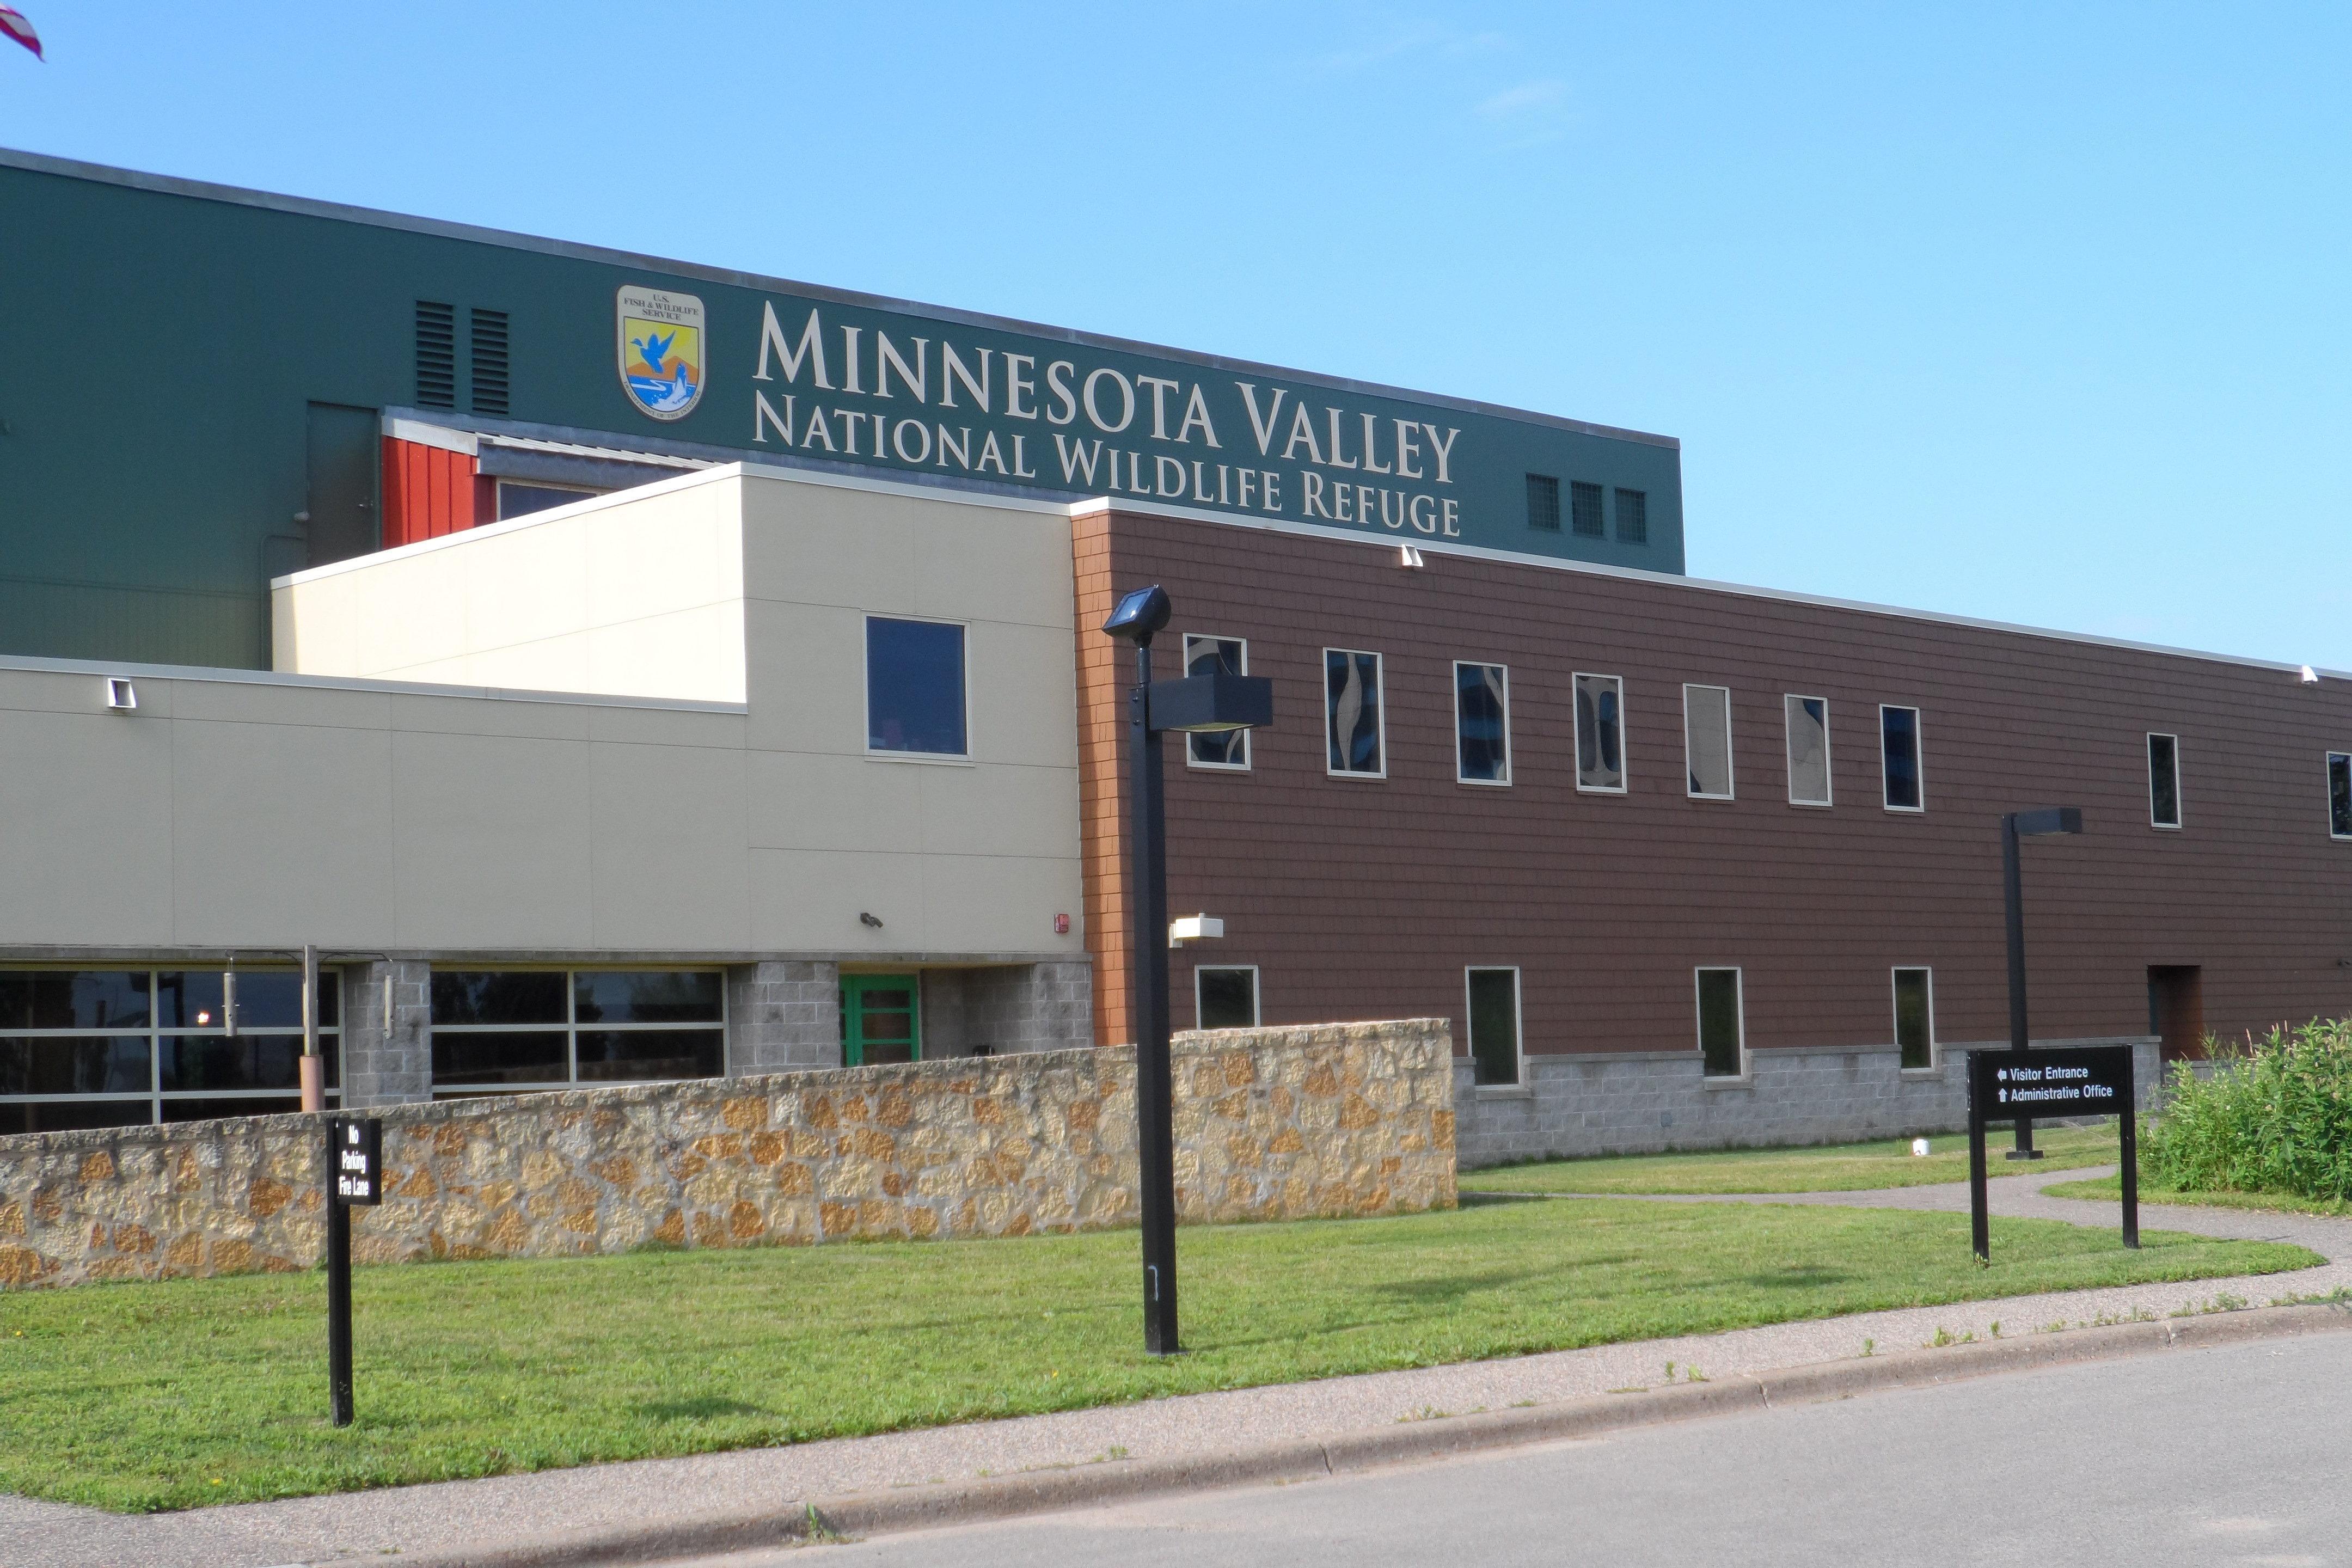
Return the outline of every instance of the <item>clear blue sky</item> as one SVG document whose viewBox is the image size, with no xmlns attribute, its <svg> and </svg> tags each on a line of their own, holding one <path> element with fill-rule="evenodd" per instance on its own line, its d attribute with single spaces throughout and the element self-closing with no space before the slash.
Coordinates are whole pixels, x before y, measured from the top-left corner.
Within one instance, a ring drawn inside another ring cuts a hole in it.
<svg viewBox="0 0 2352 1568">
<path fill-rule="evenodd" d="M 16 0 L 50 42 L 49 65 L 0 46 L 0 144 L 156 171 L 550 235 L 1451 393 L 1681 437 L 1693 574 L 2343 668 L 2352 668 L 2352 11 L 2316 6 L 1601 6 L 473 5 L 219 6 Z"/>
</svg>

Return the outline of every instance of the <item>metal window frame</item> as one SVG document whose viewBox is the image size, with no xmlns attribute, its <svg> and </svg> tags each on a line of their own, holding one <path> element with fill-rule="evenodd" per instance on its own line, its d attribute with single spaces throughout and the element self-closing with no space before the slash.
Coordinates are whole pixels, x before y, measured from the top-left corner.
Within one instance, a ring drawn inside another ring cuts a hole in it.
<svg viewBox="0 0 2352 1568">
<path fill-rule="evenodd" d="M 1694 966 L 1694 1037 L 1702 1069 L 1702 1082 L 1717 1083 L 1747 1082 L 1752 1079 L 1752 1064 L 1746 1038 L 1744 965 L 1705 964 Z M 1705 974 L 1728 973 L 1734 976 L 1735 994 L 1735 1022 L 1739 1070 L 1733 1075 L 1710 1074 L 1706 1069 L 1705 1017 L 1702 986 Z"/>
<path fill-rule="evenodd" d="M 1513 784 L 1513 753 L 1509 669 L 1507 664 L 1456 659 L 1453 661 L 1452 671 L 1454 742 L 1454 752 L 1456 767 L 1455 782 L 1459 784 L 1485 787 L 1509 788 Z M 1459 673 L 1465 668 L 1498 670 L 1502 677 L 1503 715 L 1503 757 L 1500 777 L 1492 779 L 1476 779 L 1465 776 L 1462 770 L 1463 715 L 1460 700 L 1462 691 Z"/>
<path fill-rule="evenodd" d="M 1880 743 L 1882 770 L 1882 803 L 1884 810 L 1906 815 L 1922 815 L 1926 812 L 1924 711 L 1916 705 L 1879 703 Z M 1918 804 L 1911 805 L 1897 805 L 1889 800 L 1891 775 L 1887 768 L 1886 729 L 1886 713 L 1898 710 L 1909 712 L 1913 717 L 1912 733 L 1914 749 L 1913 760 L 1917 783 Z"/>
<path fill-rule="evenodd" d="M 1682 689 L 1685 724 L 1685 764 L 1684 771 L 1686 798 L 1713 801 L 1736 801 L 1736 759 L 1732 714 L 1732 689 L 1727 685 L 1685 682 Z M 1690 766 L 1691 693 L 1695 690 L 1718 691 L 1723 695 L 1723 734 L 1726 765 L 1726 790 L 1720 794 L 1704 793 L 1692 786 L 1693 771 Z"/>
<path fill-rule="evenodd" d="M 1834 800 L 1833 752 L 1831 733 L 1831 702 L 1825 697 L 1798 693 L 1784 693 L 1784 752 L 1788 778 L 1788 802 L 1791 806 L 1816 809 L 1833 809 Z M 1822 706 L 1822 731 L 1824 764 L 1824 796 L 1817 800 L 1801 799 L 1794 795 L 1796 763 L 1793 749 L 1792 704 L 1817 702 Z"/>
<path fill-rule="evenodd" d="M 1195 1005 L 1195 1028 L 1205 1030 L 1207 1026 L 1202 1020 L 1201 977 L 1205 972 L 1247 972 L 1251 975 L 1252 1016 L 1250 1024 L 1243 1026 L 1254 1028 L 1262 1026 L 1263 1014 L 1263 1000 L 1258 964 L 1195 964 L 1193 972 L 1193 999 Z"/>
<path fill-rule="evenodd" d="M 558 1092 L 576 1089 L 713 1081 L 711 1078 L 600 1079 L 583 1082 L 578 1076 L 577 975 L 583 973 L 716 973 L 719 978 L 719 1016 L 718 1022 L 593 1022 L 589 1032 L 672 1032 L 694 1030 L 716 1033 L 719 1039 L 720 1079 L 733 1076 L 729 1066 L 730 1001 L 724 965 L 655 965 L 614 963 L 564 966 L 549 964 L 448 965 L 448 973 L 562 973 L 564 977 L 564 1020 L 561 1023 L 520 1024 L 440 1024 L 431 1020 L 430 980 L 427 984 L 427 1071 L 429 1079 L 432 1040 L 438 1036 L 546 1033 L 560 1029 L 564 1033 L 568 1079 L 481 1085 L 431 1085 L 435 1100 L 511 1093 Z"/>
<path fill-rule="evenodd" d="M 1527 471 L 1528 509 L 1528 525 L 1532 531 L 1557 533 L 1564 532 L 1559 489 L 1561 481 L 1558 476 Z M 1533 502 L 1538 482 L 1550 485 L 1550 522 L 1545 523 L 1537 521 Z"/>
<path fill-rule="evenodd" d="M 1465 1004 L 1464 1016 L 1465 1049 L 1473 1064 L 1474 1089 L 1502 1089 L 1524 1088 L 1528 1082 L 1526 1037 L 1524 1023 L 1524 990 L 1521 965 L 1475 964 L 1464 966 Z M 1515 1072 L 1508 1083 L 1475 1084 L 1476 1053 L 1471 978 L 1477 973 L 1507 973 L 1512 976 L 1515 1047 Z"/>
<path fill-rule="evenodd" d="M 304 1026 L 241 1026 L 234 1037 L 220 1026 L 165 1026 L 161 1023 L 159 974 L 166 970 L 203 972 L 208 966 L 185 963 L 61 965 L 56 963 L 10 963 L 0 965 L 4 973 L 105 973 L 145 975 L 148 999 L 147 1022 L 138 1027 L 30 1028 L 0 1030 L 5 1037 L 33 1039 L 104 1039 L 144 1037 L 150 1062 L 145 1089 L 132 1090 L 46 1094 L 0 1095 L 0 1106 L 33 1104 L 87 1104 L 143 1101 L 148 1105 L 149 1121 L 124 1125 L 165 1125 L 164 1106 L 196 1100 L 280 1100 L 299 1096 L 299 1085 L 283 1089 L 163 1089 L 161 1086 L 161 1041 L 164 1037 L 287 1038 L 301 1041 Z M 340 971 L 321 967 L 320 976 L 337 987 L 337 1024 L 318 1026 L 322 1055 L 331 1048 L 335 1055 L 336 1082 L 324 1090 L 330 1105 L 342 1101 L 345 1064 L 342 1059 L 344 1002 Z M 299 973 L 284 964 L 248 964 L 241 967 L 246 973 Z"/>
<path fill-rule="evenodd" d="M 1608 487 L 1599 482 L 1570 479 L 1566 500 L 1565 532 L 1570 537 L 1607 540 L 1610 535 L 1610 513 Z M 1595 503 L 1597 528 L 1589 532 L 1577 527 L 1575 501 L 1580 489 L 1590 492 Z"/>
<path fill-rule="evenodd" d="M 1943 1065 L 1936 1024 L 1933 966 L 1919 964 L 1890 965 L 1890 1003 L 1895 1028 L 1893 1036 L 1898 1055 L 1898 1071 L 1921 1074 L 1941 1072 Z M 1900 1035 L 1901 1005 L 1900 998 L 1900 976 L 1916 973 L 1925 976 L 1928 1043 L 1927 1064 L 1916 1068 L 1900 1066 L 1901 1039 Z"/>
<path fill-rule="evenodd" d="M 861 703 L 857 720 L 863 752 L 869 760 L 938 765 L 973 765 L 977 750 L 971 702 L 972 666 L 971 620 L 862 611 L 860 627 Z M 965 749 L 959 753 L 879 749 L 872 745 L 872 701 L 870 656 L 870 625 L 877 620 L 914 624 L 955 626 L 961 634 L 962 664 L 961 698 Z"/>
<path fill-rule="evenodd" d="M 2177 733 L 2147 731 L 2146 737 L 2149 770 L 2148 789 L 2149 817 L 2151 828 L 2170 831 L 2182 831 L 2185 816 L 2185 803 L 2181 789 L 2180 739 Z M 2175 816 L 2170 822 L 2160 820 L 2156 814 L 2158 775 L 2155 762 L 2155 742 L 2160 738 L 2170 742 L 2172 796 Z"/>
<path fill-rule="evenodd" d="M 1183 748 L 1185 765 L 1192 770 L 1231 773 L 1246 773 L 1252 770 L 1250 731 L 1239 731 L 1241 762 L 1235 763 L 1215 763 L 1198 760 L 1192 752 L 1192 736 L 1188 735 Z M 1201 642 L 1238 644 L 1241 651 L 1240 667 L 1234 673 L 1246 676 L 1248 669 L 1248 639 L 1209 633 L 1188 633 L 1181 635 L 1180 648 L 1183 675 L 1190 676 L 1194 643 Z"/>
<path fill-rule="evenodd" d="M 1617 543 L 1646 546 L 1649 542 L 1646 510 L 1647 490 L 1612 485 L 1611 503 L 1612 537 Z M 1640 499 L 1643 521 L 1638 538 L 1627 538 L 1624 531 L 1622 506 L 1622 499 L 1628 495 Z"/>
<path fill-rule="evenodd" d="M 2352 832 L 2336 832 L 2335 825 L 2334 802 L 2335 772 L 2339 763 L 2345 767 L 2348 775 L 2352 775 L 2352 752 L 2326 752 L 2325 805 L 2330 838 L 2336 841 L 2352 842 Z"/>
<path fill-rule="evenodd" d="M 1358 781 L 1385 781 L 1388 776 L 1388 753 L 1386 737 L 1385 666 L 1384 656 L 1376 651 L 1327 646 L 1323 649 L 1318 676 L 1324 699 L 1325 719 L 1324 728 L 1326 776 Z M 1377 735 L 1380 767 L 1376 770 L 1342 769 L 1331 765 L 1333 726 L 1336 716 L 1328 679 L 1330 656 L 1336 653 L 1353 658 L 1370 658 L 1374 662 L 1374 682 Z"/>
<path fill-rule="evenodd" d="M 1580 693 L 1580 683 L 1587 680 L 1606 681 L 1613 684 L 1617 700 L 1617 721 L 1620 783 L 1615 785 L 1587 784 L 1583 780 L 1584 771 L 1580 731 L 1577 734 L 1575 766 L 1577 790 L 1581 793 L 1624 795 L 1629 793 L 1631 769 L 1627 743 L 1625 681 L 1622 676 L 1595 672 L 1571 671 L 1571 723 L 1574 719 L 1574 704 Z"/>
</svg>

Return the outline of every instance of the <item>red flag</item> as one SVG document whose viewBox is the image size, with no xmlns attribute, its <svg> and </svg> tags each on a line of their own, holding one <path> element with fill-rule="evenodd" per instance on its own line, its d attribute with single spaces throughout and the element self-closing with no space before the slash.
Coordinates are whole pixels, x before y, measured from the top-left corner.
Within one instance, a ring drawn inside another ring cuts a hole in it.
<svg viewBox="0 0 2352 1568">
<path fill-rule="evenodd" d="M 37 58 L 45 58 L 39 36 L 34 26 L 22 14 L 6 5 L 0 3 L 0 34 L 4 34 L 34 53 Z"/>
</svg>

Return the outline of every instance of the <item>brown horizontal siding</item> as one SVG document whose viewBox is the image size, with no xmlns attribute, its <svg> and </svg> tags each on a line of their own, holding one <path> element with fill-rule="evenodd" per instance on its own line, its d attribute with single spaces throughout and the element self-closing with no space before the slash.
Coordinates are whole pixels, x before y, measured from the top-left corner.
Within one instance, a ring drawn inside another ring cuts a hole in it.
<svg viewBox="0 0 2352 1568">
<path fill-rule="evenodd" d="M 2352 1005 L 2352 847 L 2327 838 L 2323 752 L 2352 748 L 2352 693 L 2245 666 L 1658 583 L 1433 555 L 1423 572 L 1400 570 L 1393 551 L 1158 517 L 1114 514 L 1077 524 L 1090 935 L 1100 961 L 1098 1038 L 1128 1037 L 1116 775 L 1127 665 L 1096 632 L 1115 592 L 1160 581 L 1176 604 L 1169 663 L 1185 631 L 1248 637 L 1251 672 L 1276 681 L 1276 727 L 1255 737 L 1249 774 L 1190 771 L 1170 746 L 1171 910 L 1223 915 L 1229 936 L 1172 955 L 1177 1024 L 1191 1023 L 1194 963 L 1257 963 L 1268 1024 L 1461 1013 L 1465 964 L 1519 964 L 1529 1050 L 1693 1049 L 1692 966 L 1742 966 L 1751 1047 L 1885 1043 L 1892 1038 L 1890 967 L 1933 966 L 1939 1037 L 1962 1041 L 2006 1035 L 1997 816 L 2037 804 L 2080 805 L 2085 836 L 2029 842 L 2024 877 L 2037 1037 L 2144 1032 L 2147 965 L 2200 965 L 2207 1025 L 2223 1033 Z M 1381 783 L 1325 776 L 1319 654 L 1327 645 L 1382 653 L 1390 776 Z M 1499 790 L 1454 783 L 1451 663 L 1459 658 L 1509 666 L 1514 785 Z M 1580 670 L 1624 678 L 1629 795 L 1577 792 L 1570 676 Z M 1736 801 L 1692 801 L 1684 794 L 1683 683 L 1732 689 Z M 1824 697 L 1831 705 L 1833 807 L 1787 805 L 1782 694 Z M 1926 813 L 1889 813 L 1879 804 L 1879 703 L 1921 709 Z M 2151 729 L 2181 736 L 2184 831 L 2147 826 L 2144 735 Z"/>
</svg>

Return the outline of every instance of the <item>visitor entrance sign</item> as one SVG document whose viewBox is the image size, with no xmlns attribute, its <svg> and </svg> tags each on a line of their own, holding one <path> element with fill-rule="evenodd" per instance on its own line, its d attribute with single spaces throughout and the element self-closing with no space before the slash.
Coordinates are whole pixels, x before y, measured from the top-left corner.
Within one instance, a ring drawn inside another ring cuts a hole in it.
<svg viewBox="0 0 2352 1568">
<path fill-rule="evenodd" d="M 1969 1053 L 1969 1108 L 1973 1252 L 1989 1262 L 1986 1131 L 1989 1122 L 2111 1114 L 2119 1118 L 2123 1245 L 2137 1248 L 2137 1152 L 2133 1049 L 2127 1046 L 2056 1049 L 1988 1048 Z"/>
</svg>

